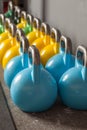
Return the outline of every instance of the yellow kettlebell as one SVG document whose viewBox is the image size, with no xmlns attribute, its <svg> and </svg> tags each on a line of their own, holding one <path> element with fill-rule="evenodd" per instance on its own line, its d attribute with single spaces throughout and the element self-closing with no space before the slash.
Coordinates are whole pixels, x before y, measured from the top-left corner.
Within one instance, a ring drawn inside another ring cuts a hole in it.
<svg viewBox="0 0 87 130">
<path fill-rule="evenodd" d="M 26 36 L 30 44 L 31 46 L 33 42 L 33 41 L 40 37 L 40 27 L 41 21 L 39 19 L 35 18 L 33 20 L 33 31 L 28 34 L 26 35 L 28 36 Z"/>
<path fill-rule="evenodd" d="M 20 29 L 17 29 L 16 34 L 16 41 L 17 41 L 15 46 L 11 47 L 5 54 L 2 61 L 2 67 L 5 68 L 8 62 L 14 57 L 20 55 L 21 51 L 20 53 L 20 44 L 21 36 L 24 36 L 24 32 Z"/>
<path fill-rule="evenodd" d="M 56 28 L 52 28 L 51 30 L 50 39 L 50 44 L 43 48 L 40 53 L 41 58 L 41 62 L 43 65 L 44 67 L 45 65 L 49 59 L 50 58 L 54 55 L 58 53 L 59 53 L 59 44 L 61 35 L 60 31 L 55 29 Z"/>
<path fill-rule="evenodd" d="M 32 24 L 33 20 L 33 16 L 29 14 L 27 14 L 27 22 L 25 28 L 23 28 L 23 30 L 25 34 L 26 35 L 31 32 L 33 31 L 33 27 Z"/>
<path fill-rule="evenodd" d="M 0 43 L 8 38 L 9 38 L 10 34 L 8 28 L 9 28 L 10 20 L 11 19 L 5 18 L 4 24 L 5 28 L 4 26 L 5 30 L 1 35 L 0 33 Z"/>
<path fill-rule="evenodd" d="M 41 26 L 40 33 L 40 37 L 33 42 L 32 44 L 36 46 L 40 52 L 46 45 L 50 44 L 50 28 L 48 24 L 44 23 L 42 23 Z"/>
<path fill-rule="evenodd" d="M 17 45 L 15 36 L 16 32 L 16 26 L 14 24 L 10 24 L 9 26 L 9 30 L 10 34 L 9 38 L 3 41 L 0 45 L 0 62 L 2 65 L 2 60 L 7 50 L 14 46 L 16 43 Z"/>
<path fill-rule="evenodd" d="M 27 12 L 23 11 L 21 13 L 21 21 L 18 25 L 17 23 L 17 28 L 20 28 L 21 29 L 25 27 L 27 23 L 26 17 L 26 13 Z"/>
</svg>

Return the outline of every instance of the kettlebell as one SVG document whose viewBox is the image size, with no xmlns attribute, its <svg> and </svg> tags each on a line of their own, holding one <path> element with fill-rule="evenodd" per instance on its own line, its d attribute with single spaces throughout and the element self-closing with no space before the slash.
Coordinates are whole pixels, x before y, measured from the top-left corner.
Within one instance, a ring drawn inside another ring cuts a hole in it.
<svg viewBox="0 0 87 130">
<path fill-rule="evenodd" d="M 13 2 L 11 1 L 9 1 L 8 5 L 8 9 L 6 13 L 3 15 L 7 18 L 11 18 L 12 20 L 13 16 Z"/>
<path fill-rule="evenodd" d="M 0 34 L 4 32 L 4 15 L 2 14 L 0 14 Z"/>
<path fill-rule="evenodd" d="M 59 91 L 61 99 L 65 105 L 66 105 L 71 108 L 76 109 L 83 110 L 87 110 L 87 49 L 83 46 L 79 45 L 77 48 L 75 60 L 75 66 L 67 71 L 63 74 L 59 81 Z"/>
<path fill-rule="evenodd" d="M 8 29 L 9 29 L 10 20 L 7 18 L 5 18 L 4 24 L 5 28 L 4 26 L 5 30 L 4 32 L 0 34 L 0 43 L 8 38 L 9 38 L 10 34 Z"/>
<path fill-rule="evenodd" d="M 47 71 L 51 73 L 54 78 L 56 79 L 58 85 L 60 77 L 64 74 L 62 73 L 64 73 L 69 69 L 74 66 L 75 62 L 75 59 L 73 55 L 72 54 L 72 44 L 70 38 L 64 37 L 66 36 L 61 36 L 60 41 L 60 52 L 61 53 L 57 54 L 49 59 L 45 67 Z"/>
<path fill-rule="evenodd" d="M 9 49 L 5 54 L 2 61 L 2 67 L 5 68 L 8 62 L 14 57 L 20 55 L 20 40 L 21 36 L 24 36 L 24 32 L 20 29 L 17 29 L 16 34 L 16 39 L 17 43 L 16 41 L 17 44 Z"/>
<path fill-rule="evenodd" d="M 18 25 L 17 23 L 17 28 L 20 28 L 21 29 L 25 27 L 26 25 L 26 21 L 27 23 L 26 18 L 26 13 L 27 12 L 23 11 L 21 13 L 21 21 Z"/>
<path fill-rule="evenodd" d="M 13 23 L 17 25 L 18 24 L 21 22 L 21 11 L 19 7 L 15 7 L 14 11 L 15 9 L 14 14 Z"/>
<path fill-rule="evenodd" d="M 39 38 L 38 38 L 31 44 L 35 45 L 38 49 L 40 51 L 47 45 L 50 43 L 50 28 L 48 24 L 44 23 L 41 24 L 40 34 Z"/>
<path fill-rule="evenodd" d="M 0 62 L 2 65 L 2 60 L 7 50 L 16 45 L 16 43 L 17 45 L 15 36 L 16 32 L 16 26 L 14 24 L 10 24 L 9 26 L 9 30 L 10 34 L 9 38 L 3 41 L 0 45 Z"/>
<path fill-rule="evenodd" d="M 33 31 L 33 27 L 32 24 L 33 20 L 33 16 L 29 14 L 27 14 L 27 22 L 25 28 L 23 28 L 23 30 L 25 34 L 26 35 L 31 32 Z"/>
<path fill-rule="evenodd" d="M 26 36 L 30 44 L 30 46 L 33 42 L 35 40 L 40 37 L 40 26 L 41 22 L 38 18 L 34 18 L 33 21 L 33 31 L 27 34 L 27 36 Z"/>
<path fill-rule="evenodd" d="M 59 48 L 60 42 L 59 44 L 61 35 L 60 31 L 54 28 L 52 28 L 51 31 L 50 38 L 50 42 L 42 49 L 40 53 L 41 59 L 41 63 L 45 66 L 48 60 L 53 56 L 59 53 Z"/>
<path fill-rule="evenodd" d="M 44 68 L 40 67 L 40 57 L 38 49 L 33 45 L 29 47 L 29 57 L 32 57 L 32 66 L 30 69 L 29 67 L 23 70 L 16 75 L 12 82 L 10 90 L 11 96 L 11 97 L 13 101 L 22 111 L 31 112 L 39 112 L 44 111 L 50 108 L 55 102 L 57 98 L 57 84 L 55 80 L 50 73 L 45 70 Z"/>
<path fill-rule="evenodd" d="M 4 80 L 7 86 L 10 88 L 11 86 L 12 81 L 17 74 L 18 73 L 22 70 L 26 68 L 27 68 L 29 63 L 27 62 L 29 62 L 28 59 L 29 59 L 28 56 L 28 49 L 29 45 L 28 41 L 26 37 L 22 36 L 20 40 L 21 40 L 20 43 L 20 52 L 21 52 L 19 56 L 16 56 L 10 60 L 6 66 L 6 68 L 4 70 Z M 29 66 L 30 68 L 30 65 Z"/>
</svg>

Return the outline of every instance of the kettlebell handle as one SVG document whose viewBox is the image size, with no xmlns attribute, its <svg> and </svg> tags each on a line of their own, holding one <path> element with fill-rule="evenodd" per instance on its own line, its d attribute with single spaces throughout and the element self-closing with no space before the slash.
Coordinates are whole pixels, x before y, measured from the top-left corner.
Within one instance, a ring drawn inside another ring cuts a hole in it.
<svg viewBox="0 0 87 130">
<path fill-rule="evenodd" d="M 77 48 L 76 53 L 76 57 L 77 61 L 78 59 L 83 60 L 83 66 L 87 67 L 87 48 L 82 45 L 79 45 Z M 79 51 L 80 53 L 80 58 L 79 55 Z"/>
<path fill-rule="evenodd" d="M 29 43 L 27 38 L 25 37 L 27 36 L 22 36 L 20 39 L 20 47 L 23 53 L 28 53 Z"/>
<path fill-rule="evenodd" d="M 21 18 L 25 20 L 26 20 L 26 13 L 27 12 L 23 11 L 21 13 Z"/>
<path fill-rule="evenodd" d="M 10 21 L 10 19 L 9 18 L 5 18 L 4 25 L 6 29 L 9 29 Z"/>
<path fill-rule="evenodd" d="M 18 17 L 16 18 L 21 17 L 21 10 L 16 6 L 14 10 L 14 17 Z"/>
<path fill-rule="evenodd" d="M 17 29 L 15 24 L 10 23 L 9 26 L 9 31 L 13 37 L 15 37 L 16 31 Z"/>
<path fill-rule="evenodd" d="M 0 20 L 2 25 L 4 25 L 4 20 L 5 18 L 3 14 L 0 14 Z"/>
<path fill-rule="evenodd" d="M 60 39 L 60 48 L 64 48 L 65 53 L 72 53 L 72 44 L 71 39 L 62 35 Z"/>
<path fill-rule="evenodd" d="M 32 65 L 40 65 L 40 57 L 39 50 L 33 45 L 29 47 L 28 52 L 29 54 L 32 58 Z"/>
<path fill-rule="evenodd" d="M 55 42 L 60 42 L 61 32 L 58 30 L 54 28 L 51 29 L 51 35 L 50 33 L 51 38 L 55 39 Z"/>
<path fill-rule="evenodd" d="M 18 6 L 14 6 L 13 10 L 14 12 L 14 13 L 19 9 L 20 10 Z"/>
<path fill-rule="evenodd" d="M 27 23 L 31 25 L 32 25 L 33 20 L 33 16 L 29 14 L 27 14 Z"/>
<path fill-rule="evenodd" d="M 22 29 L 17 29 L 16 32 L 16 39 L 19 43 L 20 42 L 21 36 L 25 36 L 25 35 Z"/>
<path fill-rule="evenodd" d="M 38 31 L 40 28 L 41 22 L 38 18 L 34 18 L 33 21 L 33 27 L 37 29 Z"/>
<path fill-rule="evenodd" d="M 50 26 L 47 24 L 43 22 L 41 25 L 41 32 L 44 32 L 46 36 L 47 35 L 50 35 Z"/>
<path fill-rule="evenodd" d="M 18 6 L 14 6 L 14 13 L 19 7 Z"/>
<path fill-rule="evenodd" d="M 32 76 L 33 80 L 33 83 L 38 84 L 40 81 L 40 55 L 38 49 L 33 45 L 31 46 L 30 46 L 28 50 L 29 56 L 30 57 L 32 57 L 32 66 L 33 76 L 32 74 L 33 78 Z"/>
<path fill-rule="evenodd" d="M 8 10 L 13 10 L 13 2 L 11 1 L 9 1 L 8 6 Z"/>
</svg>

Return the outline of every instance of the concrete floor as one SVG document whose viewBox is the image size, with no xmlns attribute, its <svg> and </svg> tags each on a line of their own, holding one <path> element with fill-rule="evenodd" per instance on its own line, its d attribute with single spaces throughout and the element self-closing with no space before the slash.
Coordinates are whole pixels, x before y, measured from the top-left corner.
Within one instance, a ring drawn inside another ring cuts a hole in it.
<svg viewBox="0 0 87 130">
<path fill-rule="evenodd" d="M 13 103 L 10 97 L 9 91 L 5 84 L 3 80 L 3 71 L 0 67 L 0 77 L 2 85 L 3 90 L 5 94 L 8 105 L 12 115 L 13 121 L 11 119 L 9 112 L 7 108 L 6 103 L 3 98 L 2 96 L 2 92 L 0 92 L 0 108 L 2 111 L 0 110 L 0 130 L 15 130 L 13 129 L 22 130 L 87 130 L 87 111 L 81 111 L 73 110 L 65 106 L 59 101 L 57 101 L 53 107 L 49 110 L 45 112 L 41 113 L 25 113 L 18 109 Z M 11 128 L 9 127 L 10 125 L 11 127 Z M 15 127 L 16 124 L 16 129 Z"/>
<path fill-rule="evenodd" d="M 7 104 L 6 99 L 4 96 L 4 95 L 1 84 L 0 85 L 0 130 L 15 130 L 15 126 L 12 118 L 10 114 L 10 112 Z"/>
</svg>

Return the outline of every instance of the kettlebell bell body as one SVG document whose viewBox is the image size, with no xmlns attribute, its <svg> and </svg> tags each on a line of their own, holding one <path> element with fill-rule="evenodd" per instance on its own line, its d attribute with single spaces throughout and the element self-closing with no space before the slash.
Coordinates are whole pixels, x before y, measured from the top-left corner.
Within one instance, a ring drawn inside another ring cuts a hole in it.
<svg viewBox="0 0 87 130">
<path fill-rule="evenodd" d="M 5 68 L 9 61 L 14 57 L 19 55 L 20 53 L 19 45 L 17 46 L 11 47 L 5 54 L 2 61 L 2 67 Z"/>
<path fill-rule="evenodd" d="M 67 71 L 63 74 L 59 81 L 59 92 L 61 99 L 65 105 L 66 105 L 71 108 L 82 110 L 87 110 L 87 52 L 86 48 L 85 48 L 82 46 L 78 46 L 76 53 L 76 55 L 75 66 Z"/>
<path fill-rule="evenodd" d="M 10 34 L 8 39 L 4 40 L 0 45 L 0 62 L 2 65 L 2 60 L 7 50 L 14 46 L 16 43 L 15 32 L 16 34 L 16 29 L 15 25 L 11 24 L 9 26 L 9 32 L 12 34 Z"/>
<path fill-rule="evenodd" d="M 30 68 L 31 67 L 28 56 L 28 50 L 29 44 L 26 38 L 24 37 L 21 38 L 20 48 L 21 54 L 20 55 L 13 58 L 9 61 L 5 69 L 4 70 L 4 80 L 7 86 L 10 88 L 11 86 L 12 81 L 17 74 L 18 73 L 24 69 L 28 67 L 28 63 Z"/>
<path fill-rule="evenodd" d="M 38 49 L 40 51 L 47 45 L 50 43 L 50 28 L 48 24 L 42 23 L 41 26 L 40 33 L 40 37 L 33 42 L 32 45 L 35 45 Z"/>
<path fill-rule="evenodd" d="M 6 52 L 3 58 L 2 63 L 3 68 L 5 68 L 8 62 L 14 57 L 19 55 L 20 53 L 20 40 L 21 36 L 24 36 L 24 34 L 22 30 L 18 29 L 17 28 L 16 34 L 15 38 L 16 36 L 16 44 L 13 46 L 8 50 Z"/>
<path fill-rule="evenodd" d="M 44 47 L 41 51 L 40 53 L 41 59 L 41 63 L 45 66 L 48 60 L 53 56 L 59 53 L 59 48 L 60 42 L 59 44 L 61 34 L 60 31 L 55 29 L 56 28 L 52 28 L 51 31 L 50 37 L 50 41 L 48 45 L 47 43 L 45 47 L 44 45 Z"/>
<path fill-rule="evenodd" d="M 60 49 L 60 53 L 56 55 L 49 59 L 45 67 L 47 71 L 51 73 L 56 80 L 58 85 L 60 77 L 62 76 L 64 72 L 68 70 L 69 68 L 73 67 L 75 63 L 75 59 L 73 55 L 71 53 L 71 43 L 70 39 L 63 36 L 61 36 L 60 41 L 60 47 L 61 45 Z"/>
<path fill-rule="evenodd" d="M 40 58 L 39 53 L 35 47 L 33 46 L 29 48 L 29 54 L 31 54 L 34 59 L 32 59 L 33 61 L 32 68 L 27 68 L 17 74 L 15 78 L 13 79 L 10 90 L 11 96 L 12 99 L 15 104 L 22 110 L 28 112 L 39 112 L 44 111 L 48 109 L 53 105 L 56 100 L 57 96 L 57 85 L 55 79 L 51 76 L 49 72 L 47 72 L 44 68 L 40 68 Z M 21 84 L 19 83 L 20 81 L 21 83 Z"/>
<path fill-rule="evenodd" d="M 36 18 L 34 18 L 33 23 L 33 31 L 28 34 L 26 35 L 28 36 L 26 36 L 31 46 L 33 42 L 33 41 L 40 37 L 40 20 Z"/>
<path fill-rule="evenodd" d="M 17 25 L 18 26 L 16 27 L 21 29 L 25 27 L 27 22 L 26 19 L 26 13 L 27 12 L 23 11 L 21 13 L 21 22 Z"/>
</svg>

